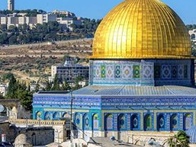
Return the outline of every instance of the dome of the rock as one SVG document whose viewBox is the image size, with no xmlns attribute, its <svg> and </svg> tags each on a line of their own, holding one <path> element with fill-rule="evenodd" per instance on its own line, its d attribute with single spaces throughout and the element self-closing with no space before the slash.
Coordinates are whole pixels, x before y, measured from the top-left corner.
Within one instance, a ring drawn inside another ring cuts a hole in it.
<svg viewBox="0 0 196 147">
<path fill-rule="evenodd" d="M 191 50 L 190 39 L 186 28 L 183 22 L 180 18 L 170 7 L 163 3 L 159 0 L 125 0 L 108 13 L 99 26 L 95 34 L 93 45 L 93 54 L 91 58 L 97 59 L 101 58 L 106 59 L 136 59 L 163 58 L 189 58 L 191 55 Z"/>
</svg>

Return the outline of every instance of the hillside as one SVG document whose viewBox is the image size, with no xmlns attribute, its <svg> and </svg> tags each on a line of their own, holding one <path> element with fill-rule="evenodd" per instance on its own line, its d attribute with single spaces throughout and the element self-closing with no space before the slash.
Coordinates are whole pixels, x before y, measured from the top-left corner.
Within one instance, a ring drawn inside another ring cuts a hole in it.
<svg viewBox="0 0 196 147">
<path fill-rule="evenodd" d="M 62 41 L 56 42 L 51 42 L 32 44 L 21 45 L 3 46 L 0 47 L 0 70 L 1 76 L 5 73 L 11 72 L 15 74 L 18 78 L 27 81 L 27 82 L 41 80 L 41 81 L 45 81 L 50 74 L 50 69 L 52 64 L 53 65 L 59 64 L 64 62 L 64 56 L 67 55 L 81 58 L 79 62 L 82 62 L 86 60 L 91 53 L 92 39 L 81 39 L 79 40 Z"/>
</svg>

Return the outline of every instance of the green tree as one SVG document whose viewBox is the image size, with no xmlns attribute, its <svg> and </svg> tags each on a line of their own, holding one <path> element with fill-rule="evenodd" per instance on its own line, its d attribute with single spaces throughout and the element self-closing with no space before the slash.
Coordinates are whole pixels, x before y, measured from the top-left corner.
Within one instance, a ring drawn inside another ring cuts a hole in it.
<svg viewBox="0 0 196 147">
<path fill-rule="evenodd" d="M 58 75 L 56 74 L 53 82 L 53 86 L 52 86 L 51 90 L 61 90 L 60 85 L 59 78 L 58 80 Z"/>
<path fill-rule="evenodd" d="M 178 131 L 177 134 L 176 134 L 168 139 L 167 142 L 169 146 L 170 147 L 189 147 L 189 137 L 186 133 L 185 131 Z"/>
<path fill-rule="evenodd" d="M 63 85 L 62 83 L 62 88 L 60 89 L 65 90 L 70 90 L 71 88 L 68 82 L 66 81 L 68 80 L 64 80 Z"/>
<path fill-rule="evenodd" d="M 27 110 L 31 110 L 32 108 L 32 94 L 27 87 L 25 83 L 21 83 L 18 81 L 16 81 L 16 79 L 13 74 L 10 74 L 10 79 L 7 92 L 6 97 L 6 98 L 13 99 L 19 99 L 23 107 Z"/>
<path fill-rule="evenodd" d="M 10 45 L 18 43 L 17 42 L 17 36 L 16 35 L 12 35 L 9 39 L 9 43 Z"/>
<path fill-rule="evenodd" d="M 79 76 L 75 78 L 75 86 L 71 89 L 75 90 L 79 89 L 83 86 L 79 85 L 79 82 L 83 80 L 83 77 L 81 76 Z"/>
<path fill-rule="evenodd" d="M 46 86 L 44 90 L 49 91 L 50 91 L 52 87 L 52 83 L 48 81 L 46 81 Z"/>
<path fill-rule="evenodd" d="M 12 98 L 10 99 L 15 98 L 16 98 L 15 92 L 16 92 L 18 84 L 16 80 L 16 79 L 12 73 L 10 76 L 10 79 L 7 91 L 6 98 Z"/>
</svg>

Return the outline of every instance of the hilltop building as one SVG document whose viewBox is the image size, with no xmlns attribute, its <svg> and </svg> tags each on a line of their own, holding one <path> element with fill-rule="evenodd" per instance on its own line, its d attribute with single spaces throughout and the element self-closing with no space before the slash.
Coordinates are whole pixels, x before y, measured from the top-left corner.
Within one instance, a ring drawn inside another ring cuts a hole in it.
<svg viewBox="0 0 196 147">
<path fill-rule="evenodd" d="M 152 136 L 161 143 L 174 131 L 183 130 L 187 130 L 192 126 L 196 125 L 196 90 L 194 87 L 194 59 L 191 55 L 191 48 L 190 37 L 183 22 L 180 18 L 172 9 L 162 2 L 157 0 L 125 0 L 109 12 L 101 22 L 95 34 L 93 45 L 93 53 L 90 59 L 90 63 L 89 86 L 80 89 L 68 94 L 64 93 L 35 93 L 33 97 L 33 119 L 60 119 L 73 111 L 74 135 L 78 138 L 84 137 L 84 134 L 90 137 L 109 137 L 114 136 L 116 139 L 134 143 L 141 142 L 148 142 Z"/>
<path fill-rule="evenodd" d="M 65 28 L 68 28 L 71 32 L 73 29 L 72 25 L 81 25 L 82 23 L 82 19 L 78 18 L 66 17 L 57 17 L 57 14 L 50 13 L 44 14 L 37 14 L 37 16 L 33 17 L 26 16 L 26 14 L 24 14 L 18 13 L 20 14 L 16 14 L 2 15 L 0 13 L 0 25 L 6 25 L 8 29 L 10 25 L 11 26 L 14 26 L 19 27 L 17 26 L 26 24 L 32 28 L 36 25 L 39 24 L 47 23 L 49 22 L 56 21 Z"/>
<path fill-rule="evenodd" d="M 7 9 L 11 11 L 13 11 L 15 7 L 14 8 L 15 4 L 15 0 L 9 0 L 7 1 L 8 7 Z"/>
<path fill-rule="evenodd" d="M 73 27 L 72 26 L 73 24 L 77 26 L 81 25 L 82 23 L 83 22 L 79 19 L 77 19 L 69 17 L 66 18 L 60 17 L 58 19 L 57 17 L 57 22 L 62 25 L 67 27 L 70 31 L 73 31 Z"/>
<path fill-rule="evenodd" d="M 189 34 L 191 38 L 191 39 L 195 44 L 196 42 L 196 29 L 192 29 L 194 30 L 189 30 Z"/>
<path fill-rule="evenodd" d="M 47 23 L 52 21 L 56 21 L 57 19 L 57 15 L 53 14 L 37 14 L 37 23 L 40 24 Z"/>
<path fill-rule="evenodd" d="M 65 15 L 67 17 L 75 17 L 77 16 L 73 13 L 68 11 L 63 11 L 55 10 L 51 13 L 59 15 Z"/>
</svg>

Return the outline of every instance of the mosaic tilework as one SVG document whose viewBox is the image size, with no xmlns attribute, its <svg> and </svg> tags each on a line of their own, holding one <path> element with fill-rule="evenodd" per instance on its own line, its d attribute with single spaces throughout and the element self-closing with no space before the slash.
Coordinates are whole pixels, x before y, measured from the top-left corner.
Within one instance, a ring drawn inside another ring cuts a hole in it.
<svg viewBox="0 0 196 147">
<path fill-rule="evenodd" d="M 130 84 L 134 85 L 137 84 L 146 83 L 150 85 L 154 84 L 153 73 L 154 75 L 153 63 L 149 62 L 142 63 L 137 61 L 138 62 L 132 61 L 127 61 L 94 61 L 93 68 L 94 78 L 89 82 L 95 84 L 95 83 L 104 84 Z M 145 72 L 140 72 L 143 71 Z"/>
<path fill-rule="evenodd" d="M 96 65 L 93 69 L 93 74 L 95 78 L 98 77 L 102 76 L 101 75 L 101 72 L 99 68 L 100 67 L 96 67 Z"/>
<path fill-rule="evenodd" d="M 188 66 L 186 65 L 184 65 L 184 78 L 188 78 L 188 74 L 187 69 L 188 71 Z"/>
<path fill-rule="evenodd" d="M 133 74 L 133 70 L 132 65 L 123 65 L 122 68 L 122 74 L 123 72 L 122 77 L 126 79 L 127 77 L 127 79 L 132 78 Z"/>
<path fill-rule="evenodd" d="M 115 72 L 114 70 L 115 74 L 115 78 L 120 78 L 121 76 L 121 66 L 120 65 L 116 65 L 115 68 Z"/>
<path fill-rule="evenodd" d="M 101 65 L 101 78 L 105 78 L 106 76 L 106 70 L 105 65 Z"/>
<path fill-rule="evenodd" d="M 154 78 L 154 74 L 153 76 L 154 69 L 153 65 L 151 65 L 145 64 L 147 65 L 143 65 L 142 70 L 143 74 L 141 75 L 143 75 L 143 79 L 150 79 Z"/>
<path fill-rule="evenodd" d="M 161 76 L 161 66 L 159 65 L 155 65 L 154 70 L 154 75 L 156 79 L 159 79 Z"/>
<path fill-rule="evenodd" d="M 140 78 L 140 65 L 133 65 L 133 78 Z"/>
<path fill-rule="evenodd" d="M 164 79 L 171 79 L 171 65 L 162 65 L 161 72 L 162 70 L 161 75 L 162 73 L 161 78 Z"/>
<path fill-rule="evenodd" d="M 172 66 L 171 68 L 173 69 L 171 69 L 172 71 L 171 70 L 172 78 L 177 78 L 177 66 Z"/>
<path fill-rule="evenodd" d="M 115 60 L 107 60 L 99 61 L 101 60 L 97 61 L 90 61 L 94 63 L 91 64 L 93 71 L 94 76 L 90 80 L 91 85 L 95 84 L 118 84 L 141 85 L 146 85 L 151 86 L 155 84 L 158 85 L 169 85 L 173 84 L 178 85 L 182 84 L 185 85 L 189 85 L 191 80 L 189 76 L 190 73 L 192 69 L 190 69 L 190 64 L 191 64 L 190 60 L 145 60 L 147 61 L 139 60 L 121 60 L 123 61 Z"/>
<path fill-rule="evenodd" d="M 109 65 L 105 68 L 107 68 L 106 73 L 106 77 L 109 78 L 114 78 L 113 66 L 111 65 Z"/>
<path fill-rule="evenodd" d="M 183 79 L 184 77 L 184 71 L 183 73 L 184 69 L 184 66 L 182 65 L 178 65 L 178 79 Z"/>
</svg>

